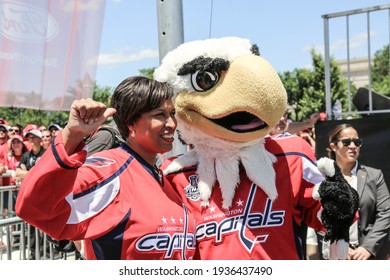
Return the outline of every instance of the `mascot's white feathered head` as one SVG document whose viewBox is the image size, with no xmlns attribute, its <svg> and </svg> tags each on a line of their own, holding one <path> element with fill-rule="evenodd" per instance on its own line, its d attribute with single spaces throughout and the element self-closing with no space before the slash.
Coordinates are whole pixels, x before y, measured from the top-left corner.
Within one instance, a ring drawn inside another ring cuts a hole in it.
<svg viewBox="0 0 390 280">
<path fill-rule="evenodd" d="M 185 43 L 168 53 L 164 58 L 160 67 L 155 70 L 154 76 L 156 80 L 169 83 L 175 89 L 175 104 L 178 123 L 178 130 L 182 139 L 195 147 L 190 152 L 177 158 L 164 172 L 169 173 L 187 166 L 198 165 L 198 185 L 203 205 L 207 205 L 214 185 L 218 179 L 224 201 L 223 207 L 230 208 L 235 190 L 239 182 L 239 165 L 243 165 L 249 178 L 266 192 L 271 199 L 275 199 L 277 195 L 275 184 L 275 172 L 273 168 L 274 156 L 267 152 L 264 147 L 264 138 L 278 122 L 286 109 L 287 97 L 284 87 L 276 71 L 264 58 L 260 57 L 258 47 L 245 39 L 234 37 L 218 38 Z"/>
</svg>

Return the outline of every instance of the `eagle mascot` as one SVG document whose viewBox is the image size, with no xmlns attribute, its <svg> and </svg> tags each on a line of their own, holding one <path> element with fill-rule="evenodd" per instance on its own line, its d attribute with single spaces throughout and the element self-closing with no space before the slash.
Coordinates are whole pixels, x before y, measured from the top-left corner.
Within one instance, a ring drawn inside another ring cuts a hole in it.
<svg viewBox="0 0 390 280">
<path fill-rule="evenodd" d="M 320 201 L 312 197 L 314 186 L 325 180 L 315 165 L 316 159 L 309 144 L 298 136 L 286 135 L 269 136 L 269 132 L 279 121 L 287 106 L 287 93 L 277 73 L 269 62 L 260 56 L 258 47 L 245 39 L 234 37 L 223 38 L 202 40 L 185 43 L 168 53 L 154 73 L 154 79 L 170 84 L 175 92 L 174 100 L 180 138 L 191 147 L 187 153 L 167 160 L 163 165 L 164 174 L 180 194 L 186 205 L 193 213 L 196 219 L 197 259 L 303 259 L 301 231 L 303 222 L 317 230 L 324 230 L 319 214 L 322 209 Z M 346 258 L 345 254 L 334 258 Z"/>
</svg>

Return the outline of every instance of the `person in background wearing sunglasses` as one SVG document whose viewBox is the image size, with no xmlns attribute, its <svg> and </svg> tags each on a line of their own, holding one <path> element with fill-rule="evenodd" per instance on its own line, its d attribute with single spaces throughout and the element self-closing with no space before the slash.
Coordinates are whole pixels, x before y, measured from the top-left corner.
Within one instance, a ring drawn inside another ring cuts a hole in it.
<svg viewBox="0 0 390 280">
<path fill-rule="evenodd" d="M 16 125 L 11 125 L 8 129 L 8 145 L 11 149 L 11 138 L 16 135 L 19 135 L 23 137 L 22 133 L 22 129 L 24 128 L 20 128 L 18 125 L 14 124 Z"/>
<path fill-rule="evenodd" d="M 390 255 L 390 247 L 388 235 L 390 226 L 390 195 L 381 170 L 363 165 L 358 160 L 363 142 L 355 128 L 348 124 L 339 124 L 329 134 L 329 146 L 327 149 L 329 157 L 337 162 L 344 177 L 352 187 L 358 191 L 359 195 L 359 218 L 350 228 L 350 238 L 349 259 L 354 260 L 379 259 L 388 259 Z"/>
<path fill-rule="evenodd" d="M 8 130 L 8 134 L 9 138 L 13 138 L 11 137 L 15 135 L 20 135 L 22 134 L 22 130 L 19 126 L 15 125 L 11 126 Z"/>
</svg>

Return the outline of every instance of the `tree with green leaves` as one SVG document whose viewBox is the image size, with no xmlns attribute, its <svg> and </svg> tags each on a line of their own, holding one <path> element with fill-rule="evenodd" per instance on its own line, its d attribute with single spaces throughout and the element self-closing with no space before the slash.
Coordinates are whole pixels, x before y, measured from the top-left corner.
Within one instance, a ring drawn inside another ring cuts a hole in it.
<svg viewBox="0 0 390 280">
<path fill-rule="evenodd" d="M 153 74 L 156 68 L 155 67 L 153 68 L 146 68 L 139 70 L 139 71 L 141 75 L 151 79 L 153 78 Z"/>
<path fill-rule="evenodd" d="M 372 71 L 372 87 L 375 92 L 385 95 L 390 97 L 390 62 L 389 58 L 390 50 L 390 44 L 381 49 L 375 52 L 373 65 L 371 69 Z"/>
<path fill-rule="evenodd" d="M 52 123 L 58 124 L 63 127 L 68 120 L 69 112 L 65 111 L 47 111 L 31 109 L 11 107 L 9 108 L 0 108 L 0 116 L 12 125 L 18 123 L 24 126 L 31 123 L 32 124 L 43 125 L 47 126 Z M 113 91 L 110 87 L 101 87 L 95 84 L 93 99 L 101 102 L 109 106 L 111 95 Z"/>
<path fill-rule="evenodd" d="M 109 106 L 113 92 L 113 88 L 109 87 L 102 87 L 95 84 L 93 96 L 93 100 L 95 100 L 103 103 L 107 106 Z"/>
<path fill-rule="evenodd" d="M 289 71 L 285 72 L 280 75 L 286 89 L 288 96 L 288 102 L 291 108 L 288 117 L 294 121 L 300 121 L 308 119 L 313 112 L 326 112 L 325 91 L 325 62 L 322 55 L 318 54 L 313 50 L 311 50 L 312 64 L 312 69 L 295 69 L 291 72 Z M 341 77 L 339 68 L 332 57 L 330 63 L 331 81 L 332 105 L 338 98 L 346 109 L 348 102 L 347 96 L 348 90 L 347 80 Z M 357 90 L 352 89 L 351 92 L 355 92 Z"/>
</svg>

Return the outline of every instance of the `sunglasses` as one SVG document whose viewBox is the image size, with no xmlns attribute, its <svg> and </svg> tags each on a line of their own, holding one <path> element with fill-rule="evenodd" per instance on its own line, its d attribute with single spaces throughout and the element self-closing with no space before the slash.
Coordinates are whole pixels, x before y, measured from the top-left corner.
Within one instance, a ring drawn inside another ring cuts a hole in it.
<svg viewBox="0 0 390 280">
<path fill-rule="evenodd" d="M 51 138 L 53 136 L 49 135 L 46 135 L 42 136 L 42 138 Z"/>
<path fill-rule="evenodd" d="M 354 138 L 352 139 L 340 139 L 336 141 L 336 143 L 340 141 L 342 142 L 343 146 L 347 146 L 346 147 L 350 146 L 352 142 L 354 143 L 356 147 L 361 147 L 363 143 L 363 139 L 358 138 Z"/>
<path fill-rule="evenodd" d="M 11 128 L 7 131 L 12 132 L 20 133 L 19 132 L 21 131 L 19 129 L 15 129 Z"/>
</svg>

